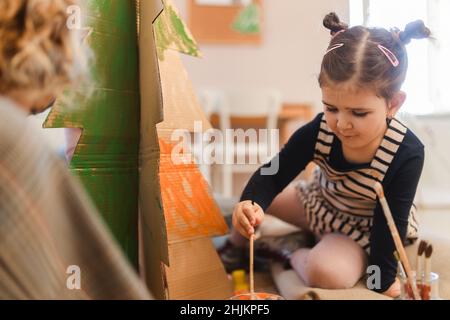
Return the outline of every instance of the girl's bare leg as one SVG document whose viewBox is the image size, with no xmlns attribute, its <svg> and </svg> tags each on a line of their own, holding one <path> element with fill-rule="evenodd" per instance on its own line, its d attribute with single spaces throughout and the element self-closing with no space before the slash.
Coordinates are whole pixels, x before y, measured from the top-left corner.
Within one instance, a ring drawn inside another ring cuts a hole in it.
<svg viewBox="0 0 450 320">
<path fill-rule="evenodd" d="M 308 286 L 329 289 L 341 289 L 350 288 L 354 286 L 364 274 L 367 263 L 367 256 L 363 249 L 355 242 L 347 236 L 338 234 L 328 234 L 323 237 L 316 246 L 311 249 L 303 248 L 294 252 L 291 257 L 291 264 L 293 268 L 305 282 Z"/>
</svg>

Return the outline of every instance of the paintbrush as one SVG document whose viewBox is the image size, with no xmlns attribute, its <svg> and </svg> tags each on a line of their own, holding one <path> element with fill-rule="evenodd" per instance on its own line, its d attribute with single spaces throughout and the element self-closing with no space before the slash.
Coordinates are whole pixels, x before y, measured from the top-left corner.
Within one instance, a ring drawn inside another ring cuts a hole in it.
<svg viewBox="0 0 450 320">
<path fill-rule="evenodd" d="M 430 243 L 425 250 L 425 263 L 424 282 L 423 299 L 425 300 L 429 300 L 430 298 L 431 284 L 431 257 L 433 249 L 432 245 Z"/>
<path fill-rule="evenodd" d="M 416 282 L 419 286 L 422 282 L 423 272 L 423 261 L 422 256 L 426 249 L 428 244 L 427 243 L 427 242 L 422 240 L 419 245 L 416 259 Z"/>
<path fill-rule="evenodd" d="M 255 236 L 253 233 L 250 237 L 250 264 L 249 268 L 250 278 L 250 293 L 252 296 L 253 299 L 254 291 L 254 240 Z"/>
<path fill-rule="evenodd" d="M 254 289 L 254 245 L 255 233 L 252 233 L 249 239 L 250 255 L 250 264 L 249 268 L 250 294 L 252 295 L 252 299 L 253 299 Z M 254 202 L 253 200 L 251 201 L 253 209 L 254 209 Z"/>
<path fill-rule="evenodd" d="M 412 276 L 412 271 L 398 231 L 388 204 L 385 198 L 383 189 L 382 185 L 377 181 L 374 185 L 374 189 L 379 198 L 387 223 L 394 241 L 394 243 L 399 254 L 400 261 L 402 262 L 408 281 L 412 289 L 413 293 L 414 299 L 419 300 L 421 299 L 419 294 L 417 288 L 416 284 Z"/>
</svg>

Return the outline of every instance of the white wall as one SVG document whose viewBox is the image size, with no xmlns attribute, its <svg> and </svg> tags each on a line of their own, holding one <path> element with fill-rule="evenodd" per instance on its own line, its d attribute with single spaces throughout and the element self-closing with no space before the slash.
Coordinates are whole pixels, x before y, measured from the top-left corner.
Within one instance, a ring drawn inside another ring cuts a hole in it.
<svg viewBox="0 0 450 320">
<path fill-rule="evenodd" d="M 317 81 L 321 60 L 330 39 L 329 32 L 322 25 L 323 16 L 334 10 L 346 23 L 349 18 L 348 0 L 263 0 L 264 12 L 263 40 L 262 44 L 257 46 L 245 45 L 213 45 L 199 44 L 203 57 L 198 59 L 183 55 L 183 60 L 195 88 L 208 87 L 273 87 L 279 89 L 283 94 L 284 102 L 301 103 L 310 103 L 321 109 L 321 96 Z M 179 10 L 184 21 L 188 22 L 186 0 L 172 0 Z"/>
</svg>

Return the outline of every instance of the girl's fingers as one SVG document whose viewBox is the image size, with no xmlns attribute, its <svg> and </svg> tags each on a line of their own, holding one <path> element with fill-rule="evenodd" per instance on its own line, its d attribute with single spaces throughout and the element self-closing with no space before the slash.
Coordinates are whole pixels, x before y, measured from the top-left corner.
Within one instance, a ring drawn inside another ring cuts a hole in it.
<svg viewBox="0 0 450 320">
<path fill-rule="evenodd" d="M 264 218 L 264 214 L 263 209 L 258 206 L 257 208 L 255 205 L 256 210 L 254 210 L 255 225 L 257 225 L 261 224 Z"/>
<path fill-rule="evenodd" d="M 254 227 L 262 222 L 264 215 L 262 208 L 258 204 L 253 204 L 249 201 L 245 201 L 240 203 L 235 207 L 232 218 L 232 222 L 234 227 L 244 236 L 248 238 L 252 235 L 255 231 Z"/>
<path fill-rule="evenodd" d="M 242 211 L 248 220 L 251 225 L 255 225 L 256 220 L 255 218 L 255 214 L 253 208 L 250 206 L 252 205 L 244 205 Z"/>
<path fill-rule="evenodd" d="M 245 237 L 248 238 L 254 233 L 254 231 L 253 227 L 246 227 L 242 225 L 239 225 L 238 231 Z"/>
<path fill-rule="evenodd" d="M 246 235 L 252 234 L 254 230 L 252 225 L 250 223 L 247 217 L 243 214 L 244 215 L 241 215 L 239 219 L 239 223 L 243 230 Z"/>
<path fill-rule="evenodd" d="M 264 216 L 264 212 L 262 208 L 256 203 L 252 201 L 252 203 L 251 207 L 253 212 L 253 216 L 254 220 L 255 220 L 253 225 L 258 225 L 262 223 Z"/>
<path fill-rule="evenodd" d="M 243 218 L 246 220 L 236 220 L 236 223 L 234 223 L 234 227 L 239 233 L 245 237 L 249 237 L 250 232 L 252 227 L 251 226 L 246 219 L 247 218 Z"/>
</svg>

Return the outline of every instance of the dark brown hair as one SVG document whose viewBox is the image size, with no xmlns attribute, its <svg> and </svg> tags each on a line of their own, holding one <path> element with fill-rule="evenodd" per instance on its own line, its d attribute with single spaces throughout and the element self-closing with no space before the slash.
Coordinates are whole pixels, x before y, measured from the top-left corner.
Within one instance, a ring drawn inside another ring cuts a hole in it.
<svg viewBox="0 0 450 320">
<path fill-rule="evenodd" d="M 330 42 L 328 49 L 339 44 L 343 45 L 325 54 L 322 62 L 319 80 L 320 87 L 349 83 L 353 88 L 374 90 L 379 97 L 390 100 L 401 87 L 405 79 L 408 66 L 408 60 L 405 45 L 412 40 L 430 37 L 430 30 L 424 25 L 423 21 L 419 20 L 407 24 L 403 32 L 396 29 L 389 31 L 383 28 L 369 28 L 362 26 L 356 26 L 348 28 L 346 24 L 341 22 L 336 13 L 330 13 L 323 19 L 323 24 L 330 32 L 333 37 Z M 383 53 L 378 46 L 378 44 L 388 49 L 395 55 L 400 63 L 396 68 Z"/>
</svg>

